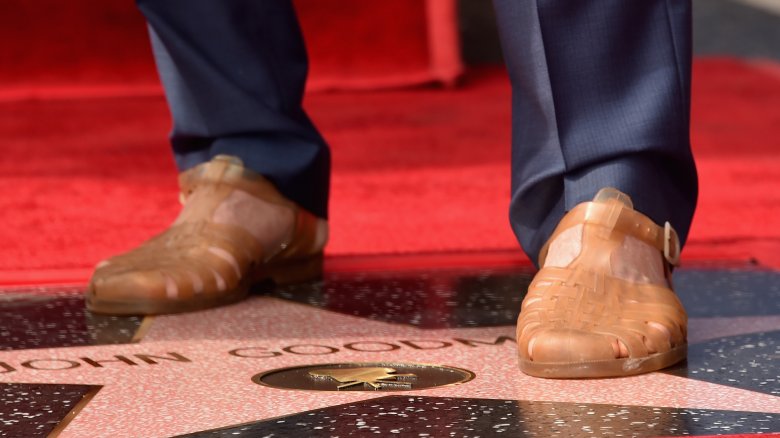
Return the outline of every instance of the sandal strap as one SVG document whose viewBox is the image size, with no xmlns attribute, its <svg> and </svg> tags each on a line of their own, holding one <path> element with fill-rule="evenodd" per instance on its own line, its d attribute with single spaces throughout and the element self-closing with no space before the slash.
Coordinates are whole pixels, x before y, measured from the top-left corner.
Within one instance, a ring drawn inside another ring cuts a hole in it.
<svg viewBox="0 0 780 438">
<path fill-rule="evenodd" d="M 579 204 L 564 217 L 540 253 L 538 265 L 543 266 L 550 243 L 562 232 L 576 225 L 591 224 L 606 228 L 613 233 L 618 233 L 636 238 L 657 249 L 662 252 L 666 261 L 673 266 L 679 266 L 681 249 L 678 234 L 667 220 L 662 228 L 657 225 L 648 217 L 628 207 L 622 202 L 612 200 L 603 202 L 587 202 Z"/>
<path fill-rule="evenodd" d="M 182 200 L 191 194 L 199 185 L 227 185 L 233 188 L 242 190 L 254 196 L 273 203 L 289 207 L 297 210 L 297 206 L 292 202 L 282 196 L 271 182 L 261 175 L 244 167 L 239 158 L 225 155 L 219 155 L 210 161 L 196 166 L 180 174 L 179 179 Z"/>
</svg>

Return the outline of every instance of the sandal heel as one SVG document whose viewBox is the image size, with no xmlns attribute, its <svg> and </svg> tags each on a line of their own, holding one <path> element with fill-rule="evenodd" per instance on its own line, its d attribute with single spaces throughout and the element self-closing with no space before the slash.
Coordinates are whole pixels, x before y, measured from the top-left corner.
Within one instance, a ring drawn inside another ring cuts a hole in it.
<svg viewBox="0 0 780 438">
<path fill-rule="evenodd" d="M 276 263 L 272 263 L 262 266 L 254 272 L 253 279 L 256 283 L 271 279 L 276 285 L 286 285 L 322 279 L 324 259 L 322 252 L 304 259 L 293 260 Z"/>
</svg>

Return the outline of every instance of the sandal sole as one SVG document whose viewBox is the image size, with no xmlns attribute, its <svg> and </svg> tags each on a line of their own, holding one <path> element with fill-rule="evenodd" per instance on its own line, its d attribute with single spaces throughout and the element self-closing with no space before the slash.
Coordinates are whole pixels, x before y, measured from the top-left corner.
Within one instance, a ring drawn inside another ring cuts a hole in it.
<svg viewBox="0 0 780 438">
<path fill-rule="evenodd" d="M 317 280 L 322 278 L 323 266 L 323 254 L 318 254 L 313 257 L 305 259 L 282 263 L 262 265 L 248 275 L 245 280 L 236 288 L 231 291 L 218 295 L 199 298 L 195 297 L 187 300 L 144 300 L 134 299 L 128 300 L 106 299 L 96 296 L 91 288 L 87 292 L 85 297 L 87 309 L 92 313 L 114 315 L 151 315 L 183 313 L 212 308 L 231 304 L 241 301 L 248 296 L 252 285 L 270 280 L 277 285 L 285 285 Z"/>
<path fill-rule="evenodd" d="M 553 363 L 535 362 L 519 357 L 519 367 L 524 373 L 535 377 L 559 379 L 572 379 L 618 377 L 623 377 L 646 373 L 663 369 L 685 360 L 687 356 L 687 344 L 673 348 L 667 352 L 654 354 L 641 358 L 626 358 L 596 361 L 561 363 Z"/>
</svg>

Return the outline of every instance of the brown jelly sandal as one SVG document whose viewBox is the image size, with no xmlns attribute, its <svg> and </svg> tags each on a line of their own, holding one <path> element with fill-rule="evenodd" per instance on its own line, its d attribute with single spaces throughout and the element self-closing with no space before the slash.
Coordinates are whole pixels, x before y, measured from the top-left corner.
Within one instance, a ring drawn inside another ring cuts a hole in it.
<svg viewBox="0 0 780 438">
<path fill-rule="evenodd" d="M 112 258 L 99 264 L 90 282 L 86 297 L 87 307 L 91 312 L 113 314 L 159 314 L 184 312 L 213 307 L 235 302 L 246 297 L 251 284 L 270 279 L 280 285 L 317 279 L 322 275 L 323 247 L 327 238 L 327 222 L 314 216 L 283 197 L 268 180 L 244 167 L 238 157 L 218 156 L 181 174 L 179 178 L 182 202 L 197 195 L 197 201 L 187 207 L 171 227 L 129 252 Z M 236 189 L 274 205 L 290 208 L 295 221 L 289 236 L 274 250 L 266 252 L 252 234 L 242 227 L 211 221 L 216 210 Z"/>
<path fill-rule="evenodd" d="M 628 376 L 662 369 L 685 359 L 687 352 L 686 334 L 687 316 L 680 301 L 670 288 L 652 284 L 630 282 L 612 275 L 611 256 L 628 235 L 655 248 L 663 254 L 666 278 L 670 285 L 671 268 L 679 263 L 680 246 L 677 235 L 668 222 L 662 228 L 634 209 L 628 196 L 614 189 L 602 189 L 593 201 L 581 204 L 566 214 L 541 252 L 540 266 L 544 265 L 550 243 L 561 233 L 582 224 L 581 252 L 565 267 L 544 267 L 536 275 L 524 300 L 517 327 L 519 363 L 522 371 L 533 376 L 551 378 L 590 378 Z M 614 341 L 620 341 L 628 352 L 628 357 L 617 357 Z M 662 324 L 669 333 L 654 329 L 648 323 Z"/>
</svg>

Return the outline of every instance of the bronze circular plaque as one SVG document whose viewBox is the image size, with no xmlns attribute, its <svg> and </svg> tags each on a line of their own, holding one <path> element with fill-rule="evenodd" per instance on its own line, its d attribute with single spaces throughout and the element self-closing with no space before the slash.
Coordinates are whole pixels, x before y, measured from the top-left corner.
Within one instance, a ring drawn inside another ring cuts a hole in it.
<svg viewBox="0 0 780 438">
<path fill-rule="evenodd" d="M 307 365 L 270 370 L 253 376 L 252 381 L 261 385 L 282 389 L 320 391 L 408 391 L 459 384 L 472 380 L 476 375 L 468 370 L 448 366 L 410 363 L 379 362 L 369 363 L 342 363 Z"/>
</svg>

